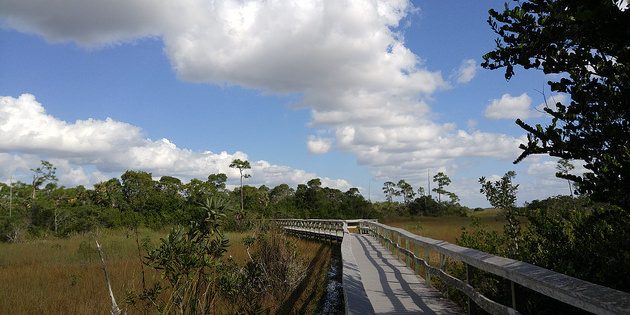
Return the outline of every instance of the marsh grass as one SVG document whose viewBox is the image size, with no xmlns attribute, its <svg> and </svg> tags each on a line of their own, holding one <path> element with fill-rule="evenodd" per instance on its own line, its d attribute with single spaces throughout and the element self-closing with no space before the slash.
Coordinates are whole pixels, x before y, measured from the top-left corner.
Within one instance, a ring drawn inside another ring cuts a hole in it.
<svg viewBox="0 0 630 315">
<path fill-rule="evenodd" d="M 406 217 L 390 218 L 382 220 L 382 223 L 392 226 L 404 229 L 412 233 L 438 240 L 443 240 L 451 243 L 455 243 L 457 238 L 461 235 L 462 227 L 470 228 L 475 218 L 484 226 L 489 230 L 502 233 L 505 220 L 500 211 L 496 209 L 491 209 L 475 212 L 468 217 L 454 216 L 430 217 Z"/>
<path fill-rule="evenodd" d="M 76 235 L 66 238 L 54 238 L 34 240 L 14 244 L 0 243 L 0 314 L 108 314 L 111 306 L 105 281 L 95 243 L 95 238 L 102 244 L 114 294 L 121 309 L 129 314 L 143 313 L 140 306 L 128 306 L 125 302 L 126 291 L 142 291 L 140 264 L 134 233 L 126 230 L 101 230 L 94 233 Z M 298 250 L 304 262 L 306 275 L 304 284 L 280 306 L 267 306 L 275 309 L 288 306 L 303 310 L 315 310 L 321 297 L 325 294 L 326 272 L 330 262 L 330 247 L 324 244 L 296 239 Z M 251 234 L 243 233 L 226 233 L 231 244 L 225 257 L 231 256 L 235 261 L 243 263 L 248 259 L 242 239 Z M 138 233 L 140 243 L 158 244 L 160 238 L 166 236 L 168 231 L 155 231 L 141 228 Z M 161 281 L 160 275 L 151 268 L 145 268 L 146 283 Z M 142 255 L 147 254 L 142 249 Z"/>
</svg>

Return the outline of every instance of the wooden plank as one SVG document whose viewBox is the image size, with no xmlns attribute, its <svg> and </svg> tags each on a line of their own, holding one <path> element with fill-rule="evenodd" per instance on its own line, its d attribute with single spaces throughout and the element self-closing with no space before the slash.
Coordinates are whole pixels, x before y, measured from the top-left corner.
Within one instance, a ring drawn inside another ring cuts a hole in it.
<svg viewBox="0 0 630 315">
<path fill-rule="evenodd" d="M 341 250 L 343 270 L 342 277 L 342 283 L 345 305 L 345 314 L 355 314 L 359 315 L 374 314 L 374 310 L 368 298 L 363 285 L 359 268 L 352 250 L 352 241 L 349 233 L 345 233 L 341 246 Z"/>
<path fill-rule="evenodd" d="M 390 251 L 383 246 L 373 236 L 353 234 L 349 237 L 352 241 L 352 249 L 356 258 L 364 288 L 376 314 L 462 314 L 462 310 L 453 302 L 443 297 L 441 293 L 428 285 L 400 260 L 396 258 L 396 253 Z"/>
</svg>

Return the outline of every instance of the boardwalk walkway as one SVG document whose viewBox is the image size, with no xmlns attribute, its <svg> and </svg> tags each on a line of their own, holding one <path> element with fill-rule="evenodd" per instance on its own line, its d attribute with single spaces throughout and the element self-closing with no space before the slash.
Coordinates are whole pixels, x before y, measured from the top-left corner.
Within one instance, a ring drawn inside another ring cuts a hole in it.
<svg viewBox="0 0 630 315">
<path fill-rule="evenodd" d="M 414 271 L 407 267 L 387 250 L 372 236 L 357 234 L 350 234 L 353 255 L 356 259 L 364 289 L 375 314 L 459 314 L 463 312 L 452 302 L 442 297 L 442 294 L 435 289 L 425 284 L 424 280 L 415 275 Z"/>
<path fill-rule="evenodd" d="M 583 310 L 597 314 L 630 314 L 630 294 L 581 280 L 517 260 L 496 256 L 476 250 L 416 235 L 402 229 L 381 224 L 373 220 L 277 219 L 276 223 L 282 226 L 286 231 L 300 236 L 340 242 L 343 267 L 343 288 L 346 314 L 461 314 L 464 310 L 445 298 L 424 280 L 434 278 L 466 295 L 470 307 L 473 303 L 490 314 L 520 314 L 518 309 L 520 299 L 517 288 L 522 287 Z M 470 269 L 480 270 L 501 278 L 510 283 L 511 303 L 503 304 L 486 297 L 468 282 Z M 466 275 L 463 280 L 450 275 L 444 266 L 447 261 L 459 262 L 465 267 Z M 439 262 L 430 261 L 431 253 L 439 255 Z M 407 267 L 412 261 L 416 271 Z M 349 225 L 354 225 L 355 233 L 351 233 Z"/>
</svg>

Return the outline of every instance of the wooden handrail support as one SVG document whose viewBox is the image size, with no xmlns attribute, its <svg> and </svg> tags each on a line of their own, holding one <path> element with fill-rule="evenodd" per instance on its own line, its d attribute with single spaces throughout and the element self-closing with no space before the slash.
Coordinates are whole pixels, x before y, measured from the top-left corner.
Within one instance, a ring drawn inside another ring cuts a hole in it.
<svg viewBox="0 0 630 315">
<path fill-rule="evenodd" d="M 458 261 L 503 278 L 557 300 L 587 311 L 597 314 L 630 314 L 630 294 L 575 278 L 524 262 L 494 255 L 442 241 L 416 235 L 405 230 L 366 220 L 360 223 L 360 230 L 380 238 L 402 253 L 406 257 L 424 265 L 427 271 L 427 276 L 434 275 L 465 294 L 479 306 L 490 313 L 495 314 L 518 314 L 513 305 L 509 307 L 490 300 L 482 295 L 467 283 L 447 274 L 440 268 L 430 266 L 428 259 L 428 250 L 432 250 Z M 421 258 L 411 251 L 408 241 L 425 248 L 425 259 Z M 400 239 L 404 240 L 406 246 L 402 246 Z M 514 290 L 512 298 L 514 304 Z"/>
</svg>

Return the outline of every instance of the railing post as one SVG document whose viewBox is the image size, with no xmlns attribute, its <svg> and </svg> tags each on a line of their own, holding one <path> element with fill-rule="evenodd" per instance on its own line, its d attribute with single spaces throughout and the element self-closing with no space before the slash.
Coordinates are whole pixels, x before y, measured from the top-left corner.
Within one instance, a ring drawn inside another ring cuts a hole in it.
<svg viewBox="0 0 630 315">
<path fill-rule="evenodd" d="M 469 286 L 470 285 L 471 277 L 470 269 L 468 264 L 466 263 L 464 263 L 465 266 L 466 282 Z M 467 297 L 467 314 L 470 315 L 471 313 L 471 298 L 469 297 Z"/>
<path fill-rule="evenodd" d="M 401 257 L 400 256 L 402 252 L 401 247 L 401 235 L 397 233 L 396 251 L 396 255 L 399 261 L 400 259 L 401 261 Z"/>
<path fill-rule="evenodd" d="M 409 238 L 405 238 L 405 258 L 407 267 L 411 267 L 411 258 L 409 254 L 410 247 L 409 244 Z"/>
<path fill-rule="evenodd" d="M 414 260 L 415 270 L 415 274 L 419 275 L 420 273 L 420 266 L 418 262 L 417 258 L 419 258 L 419 249 L 418 251 L 419 244 L 416 242 L 414 242 L 414 256 L 415 256 Z"/>
<path fill-rule="evenodd" d="M 512 307 L 515 311 L 516 309 L 516 298 L 515 283 L 512 281 L 510 281 L 511 293 Z"/>
<path fill-rule="evenodd" d="M 430 266 L 430 253 L 429 248 L 426 244 L 424 247 L 425 264 L 425 282 L 426 280 L 427 284 L 430 284 L 430 274 L 428 266 Z"/>
</svg>

